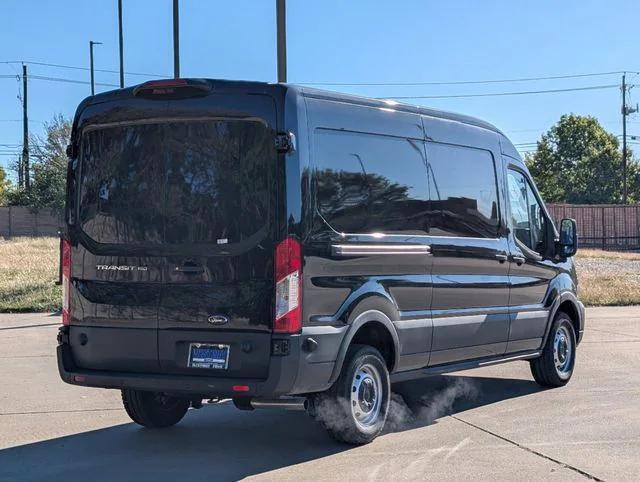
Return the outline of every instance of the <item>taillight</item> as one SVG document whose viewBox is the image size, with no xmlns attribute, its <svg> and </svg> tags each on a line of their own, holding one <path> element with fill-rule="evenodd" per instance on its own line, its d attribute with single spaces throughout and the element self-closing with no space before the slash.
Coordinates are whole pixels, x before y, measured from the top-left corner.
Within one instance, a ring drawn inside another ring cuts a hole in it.
<svg viewBox="0 0 640 482">
<path fill-rule="evenodd" d="M 301 329 L 302 262 L 301 253 L 301 244 L 293 238 L 287 238 L 278 244 L 275 251 L 275 303 L 274 332 L 281 333 L 298 333 Z"/>
<path fill-rule="evenodd" d="M 70 325 L 70 292 L 71 270 L 71 245 L 69 240 L 63 239 L 62 244 L 62 288 L 63 292 L 62 309 L 62 321 L 63 325 Z"/>
</svg>

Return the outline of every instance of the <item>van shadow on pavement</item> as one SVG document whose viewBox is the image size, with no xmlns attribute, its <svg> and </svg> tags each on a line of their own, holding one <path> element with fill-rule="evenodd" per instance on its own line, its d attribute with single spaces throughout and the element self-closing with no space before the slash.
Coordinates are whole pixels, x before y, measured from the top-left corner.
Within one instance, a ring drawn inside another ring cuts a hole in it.
<svg viewBox="0 0 640 482">
<path fill-rule="evenodd" d="M 328 456 L 354 448 L 332 441 L 321 426 L 303 412 L 290 412 L 275 410 L 238 411 L 230 402 L 191 411 L 178 426 L 159 431 L 143 429 L 131 423 L 11 448 L 0 451 L 0 480 L 40 480 L 55 481 L 86 480 L 92 482 L 100 480 L 176 480 L 192 482 L 198 480 L 234 480 Z M 402 383 L 393 388 L 403 394 L 408 406 L 416 410 L 429 399 L 453 384 L 470 383 L 474 386 L 476 395 L 467 399 L 458 399 L 442 416 L 512 398 L 524 396 L 542 390 L 533 382 L 528 380 L 455 376 L 448 375 Z M 416 419 L 400 429 L 408 430 L 429 425 L 433 420 Z"/>
</svg>

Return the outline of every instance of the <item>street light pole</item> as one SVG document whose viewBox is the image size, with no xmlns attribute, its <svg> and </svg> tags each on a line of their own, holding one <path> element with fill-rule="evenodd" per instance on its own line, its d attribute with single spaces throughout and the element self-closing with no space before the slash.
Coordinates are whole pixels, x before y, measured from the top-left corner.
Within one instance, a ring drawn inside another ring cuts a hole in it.
<svg viewBox="0 0 640 482">
<path fill-rule="evenodd" d="M 122 0 L 118 0 L 118 13 L 119 35 L 119 65 L 120 73 L 119 71 L 120 79 L 120 88 L 124 88 L 124 71 L 123 48 L 123 35 L 122 12 Z"/>
<path fill-rule="evenodd" d="M 173 0 L 173 36 L 174 58 L 174 78 L 180 78 L 180 70 L 179 47 L 179 0 Z"/>
<path fill-rule="evenodd" d="M 276 0 L 277 33 L 277 78 L 279 83 L 287 83 L 287 64 L 286 41 L 286 0 Z"/>
<path fill-rule="evenodd" d="M 95 95 L 94 69 L 94 65 L 93 46 L 96 45 L 100 45 L 103 43 L 99 42 L 90 41 L 89 43 L 90 51 L 90 71 L 91 91 L 91 95 Z"/>
</svg>

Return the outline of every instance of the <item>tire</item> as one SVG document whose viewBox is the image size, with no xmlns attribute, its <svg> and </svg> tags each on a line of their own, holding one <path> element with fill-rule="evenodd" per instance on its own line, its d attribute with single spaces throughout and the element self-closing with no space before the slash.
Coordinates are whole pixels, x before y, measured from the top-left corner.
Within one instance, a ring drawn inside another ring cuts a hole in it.
<svg viewBox="0 0 640 482">
<path fill-rule="evenodd" d="M 532 374 L 536 382 L 542 386 L 547 387 L 558 387 L 566 385 L 570 380 L 574 370 L 576 353 L 576 337 L 572 321 L 566 313 L 560 311 L 555 318 L 550 331 L 542 353 L 540 357 L 530 361 L 530 366 Z"/>
<path fill-rule="evenodd" d="M 383 430 L 389 410 L 390 392 L 390 381 L 386 363 L 379 351 L 371 346 L 355 344 L 349 347 L 339 378 L 328 391 L 310 397 L 310 414 L 323 425 L 335 440 L 349 444 L 360 445 L 373 441 Z"/>
<path fill-rule="evenodd" d="M 122 392 L 122 399 L 125 410 L 131 419 L 136 423 L 148 428 L 163 428 L 175 425 L 184 417 L 190 405 L 190 400 L 186 399 L 168 396 L 161 392 L 150 392 L 131 389 L 124 389 Z"/>
</svg>

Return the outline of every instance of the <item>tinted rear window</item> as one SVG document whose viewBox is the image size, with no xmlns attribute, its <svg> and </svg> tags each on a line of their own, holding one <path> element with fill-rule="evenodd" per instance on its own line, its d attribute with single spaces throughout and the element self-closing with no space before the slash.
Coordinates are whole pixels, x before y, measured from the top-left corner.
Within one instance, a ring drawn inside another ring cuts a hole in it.
<svg viewBox="0 0 640 482">
<path fill-rule="evenodd" d="M 258 234 L 268 224 L 271 177 L 275 160 L 272 131 L 262 122 L 241 120 L 190 120 L 108 127 L 91 130 L 83 135 L 81 158 L 81 177 L 79 219 L 82 230 L 96 242 L 121 244 L 196 243 L 236 243 Z"/>
</svg>

